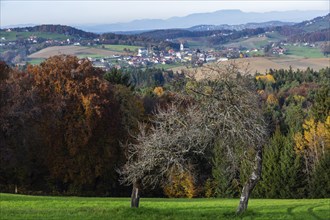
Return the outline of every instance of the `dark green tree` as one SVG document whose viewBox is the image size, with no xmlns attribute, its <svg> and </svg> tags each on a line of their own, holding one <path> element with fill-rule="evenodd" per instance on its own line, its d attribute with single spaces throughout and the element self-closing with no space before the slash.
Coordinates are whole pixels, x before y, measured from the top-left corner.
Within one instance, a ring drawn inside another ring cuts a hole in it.
<svg viewBox="0 0 330 220">
<path fill-rule="evenodd" d="M 330 153 L 328 152 L 320 161 L 320 162 L 316 167 L 315 171 L 312 173 L 311 180 L 310 189 L 309 187 L 310 192 L 310 196 L 313 198 L 329 198 L 330 194 Z"/>
<path fill-rule="evenodd" d="M 330 88 L 329 86 L 325 86 L 323 87 L 317 91 L 314 104 L 312 108 L 312 113 L 316 120 L 321 121 L 325 121 L 326 117 L 330 114 Z"/>
<path fill-rule="evenodd" d="M 256 189 L 255 194 L 257 196 L 265 198 L 300 198 L 304 195 L 305 179 L 302 169 L 302 159 L 298 156 L 296 154 L 294 150 L 293 142 L 290 137 L 287 137 L 281 134 L 281 132 L 277 129 L 268 146 L 264 148 L 263 168 L 262 175 L 262 180 Z"/>
</svg>

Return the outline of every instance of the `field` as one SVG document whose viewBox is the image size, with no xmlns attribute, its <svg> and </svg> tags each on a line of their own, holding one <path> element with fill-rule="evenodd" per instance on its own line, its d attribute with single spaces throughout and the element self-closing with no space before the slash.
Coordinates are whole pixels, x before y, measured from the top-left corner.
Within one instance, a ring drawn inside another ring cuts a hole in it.
<svg viewBox="0 0 330 220">
<path fill-rule="evenodd" d="M 140 202 L 140 208 L 131 210 L 129 198 L 94 198 L 72 197 L 45 197 L 4 194 L 0 194 L 1 199 L 0 203 L 1 219 L 59 219 L 63 220 L 68 219 L 130 219 L 138 220 L 153 219 L 190 219 L 256 219 L 260 219 L 264 220 L 271 219 L 329 219 L 330 213 L 330 199 L 288 200 L 251 199 L 247 213 L 241 216 L 235 216 L 235 210 L 238 204 L 238 199 L 158 199 L 142 198 Z"/>
<path fill-rule="evenodd" d="M 98 46 L 98 48 L 106 49 L 111 51 L 118 52 L 122 52 L 122 53 L 126 52 L 125 49 L 126 47 L 126 49 L 132 51 L 130 52 L 134 52 L 136 51 L 140 48 L 142 47 L 140 46 L 123 45 L 115 45 L 109 44 L 106 44 Z"/>
<path fill-rule="evenodd" d="M 324 56 L 320 49 L 321 48 L 315 48 L 304 46 L 284 46 L 287 50 L 287 55 L 291 55 L 300 57 L 317 58 L 324 58 Z"/>
<path fill-rule="evenodd" d="M 180 42 L 181 40 L 182 42 L 186 41 L 187 46 L 192 49 L 199 49 L 206 50 L 213 49 L 208 45 L 208 41 L 205 38 L 201 37 L 196 37 L 192 38 L 180 38 L 176 39 Z"/>
<path fill-rule="evenodd" d="M 231 43 L 226 44 L 223 46 L 232 47 L 241 47 L 239 46 L 245 47 L 250 49 L 251 48 L 260 48 L 266 46 L 271 40 L 267 37 L 253 37 L 246 39 L 242 39 L 242 38 L 231 42 Z"/>
<path fill-rule="evenodd" d="M 219 63 L 219 65 L 232 63 L 236 63 L 241 71 L 247 69 L 248 73 L 253 74 L 257 72 L 262 73 L 262 74 L 266 73 L 271 69 L 289 69 L 290 65 L 294 69 L 304 70 L 308 67 L 313 68 L 311 69 L 318 70 L 330 66 L 330 58 L 311 58 L 295 57 L 285 56 L 283 57 L 253 57 L 237 59 L 234 59 Z M 182 67 L 177 67 L 171 68 L 174 72 L 183 70 L 186 71 L 190 71 L 186 67 L 180 66 Z M 202 68 L 198 68 L 196 77 L 199 79 L 203 78 L 203 75 L 201 75 L 201 71 L 198 71 Z M 205 65 L 207 70 L 207 65 L 215 65 L 212 63 Z"/>
<path fill-rule="evenodd" d="M 41 50 L 28 56 L 29 59 L 41 58 L 45 59 L 51 56 L 58 55 L 62 54 L 73 55 L 80 57 L 102 57 L 106 56 L 119 55 L 124 53 L 111 51 L 109 50 L 96 48 L 79 46 L 55 46 L 53 47 L 49 47 Z"/>
<path fill-rule="evenodd" d="M 322 68 L 329 67 L 330 65 L 330 59 L 328 58 L 312 58 L 292 57 L 285 56 L 283 57 L 259 57 L 251 58 L 237 59 L 232 60 L 240 65 L 244 64 L 249 66 L 250 73 L 254 74 L 256 71 L 262 73 L 266 73 L 270 68 L 275 69 L 289 69 L 290 65 L 293 69 L 301 69 L 301 70 L 305 69 L 309 67 L 315 70 L 318 70 Z"/>
<path fill-rule="evenodd" d="M 33 59 L 28 59 L 27 61 L 28 63 L 33 65 L 37 65 L 44 61 L 46 59 L 40 58 L 31 58 Z"/>
</svg>

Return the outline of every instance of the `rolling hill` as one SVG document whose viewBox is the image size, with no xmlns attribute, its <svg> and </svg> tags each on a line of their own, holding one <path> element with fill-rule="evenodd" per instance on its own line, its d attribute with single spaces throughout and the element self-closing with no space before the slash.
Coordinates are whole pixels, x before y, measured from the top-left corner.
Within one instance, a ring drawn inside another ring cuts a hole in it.
<svg viewBox="0 0 330 220">
<path fill-rule="evenodd" d="M 10 28 L 11 32 L 15 32 L 22 33 L 20 32 L 31 33 L 39 33 L 58 34 L 73 37 L 81 38 L 86 39 L 92 39 L 97 37 L 98 35 L 94 33 L 88 32 L 83 31 L 76 28 L 64 25 L 56 25 L 50 24 L 48 25 L 41 25 L 30 27 Z M 0 31 L 5 33 L 5 29 L 1 30 Z"/>
</svg>

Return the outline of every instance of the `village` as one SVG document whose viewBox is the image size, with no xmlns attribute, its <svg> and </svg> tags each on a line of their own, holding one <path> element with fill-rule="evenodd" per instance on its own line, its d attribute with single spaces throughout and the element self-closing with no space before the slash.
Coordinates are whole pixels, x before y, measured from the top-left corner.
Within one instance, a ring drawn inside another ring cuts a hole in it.
<svg viewBox="0 0 330 220">
<path fill-rule="evenodd" d="M 150 67 L 155 65 L 160 66 L 165 65 L 163 66 L 187 65 L 200 66 L 206 63 L 224 61 L 228 60 L 228 57 L 220 56 L 224 54 L 219 51 L 210 50 L 208 51 L 202 51 L 198 49 L 190 49 L 185 47 L 181 42 L 179 51 L 175 51 L 174 49 L 170 49 L 167 51 L 161 51 L 157 53 L 152 50 L 145 48 L 139 48 L 136 55 L 115 55 L 101 58 L 97 58 L 87 57 L 92 63 L 93 61 L 93 66 L 101 68 L 107 70 L 112 67 L 120 68 L 125 67 Z"/>
<path fill-rule="evenodd" d="M 152 67 L 162 68 L 166 69 L 178 66 L 201 66 L 206 63 L 228 61 L 226 60 L 231 59 L 261 56 L 276 56 L 287 55 L 287 49 L 285 48 L 294 44 L 283 42 L 270 42 L 265 46 L 254 47 L 248 48 L 240 46 L 219 46 L 218 48 L 206 49 L 202 47 L 191 47 L 189 41 L 176 41 L 175 43 L 180 44 L 179 49 L 170 48 L 159 50 L 155 50 L 151 47 L 141 47 L 135 50 L 125 50 L 118 53 L 114 52 L 112 55 L 90 54 L 92 55 L 85 54 L 84 56 L 77 54 L 78 58 L 87 58 L 92 62 L 94 67 L 102 68 L 106 71 L 114 67 L 119 69 L 129 67 L 137 67 L 141 68 Z M 23 66 L 31 62 L 30 55 L 45 48 L 60 46 L 69 46 L 95 48 L 103 49 L 108 44 L 102 39 L 98 37 L 89 39 L 75 38 L 64 35 L 60 38 L 56 39 L 51 39 L 48 35 L 37 36 L 28 31 L 20 32 L 16 32 L 16 39 L 5 38 L 14 32 L 10 29 L 6 29 L 1 32 L 2 34 L 0 40 L 1 59 L 18 66 Z M 315 47 L 314 44 L 305 43 L 303 46 Z M 265 38 L 264 34 L 256 36 L 259 38 Z M 249 40 L 248 35 L 242 40 Z M 60 55 L 66 53 L 59 50 Z M 5 52 L 9 50 L 11 52 Z"/>
</svg>

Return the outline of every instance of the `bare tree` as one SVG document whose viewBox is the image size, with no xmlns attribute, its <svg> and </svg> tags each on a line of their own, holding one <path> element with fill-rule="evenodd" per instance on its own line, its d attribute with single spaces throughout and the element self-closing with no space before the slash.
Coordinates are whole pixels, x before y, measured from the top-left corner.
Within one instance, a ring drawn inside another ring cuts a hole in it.
<svg viewBox="0 0 330 220">
<path fill-rule="evenodd" d="M 248 76 L 239 74 L 236 65 L 223 66 L 207 67 L 207 74 L 202 81 L 194 81 L 188 89 L 188 94 L 183 95 L 175 102 L 163 109 L 159 109 L 153 120 L 153 124 L 148 131 L 145 126 L 141 125 L 140 133 L 136 138 L 136 144 L 128 144 L 128 160 L 121 172 L 123 178 L 122 181 L 128 184 L 133 184 L 132 207 L 138 207 L 140 185 L 153 185 L 164 182 L 170 173 L 171 169 L 176 169 L 183 172 L 187 172 L 195 156 L 204 155 L 206 151 L 212 149 L 216 142 L 227 149 L 228 155 L 233 154 L 236 143 L 243 143 L 245 149 L 252 148 L 256 151 L 254 170 L 243 188 L 239 206 L 236 212 L 241 213 L 246 210 L 250 194 L 261 176 L 262 148 L 266 135 L 266 126 L 262 117 L 257 96 L 249 84 Z"/>
</svg>

